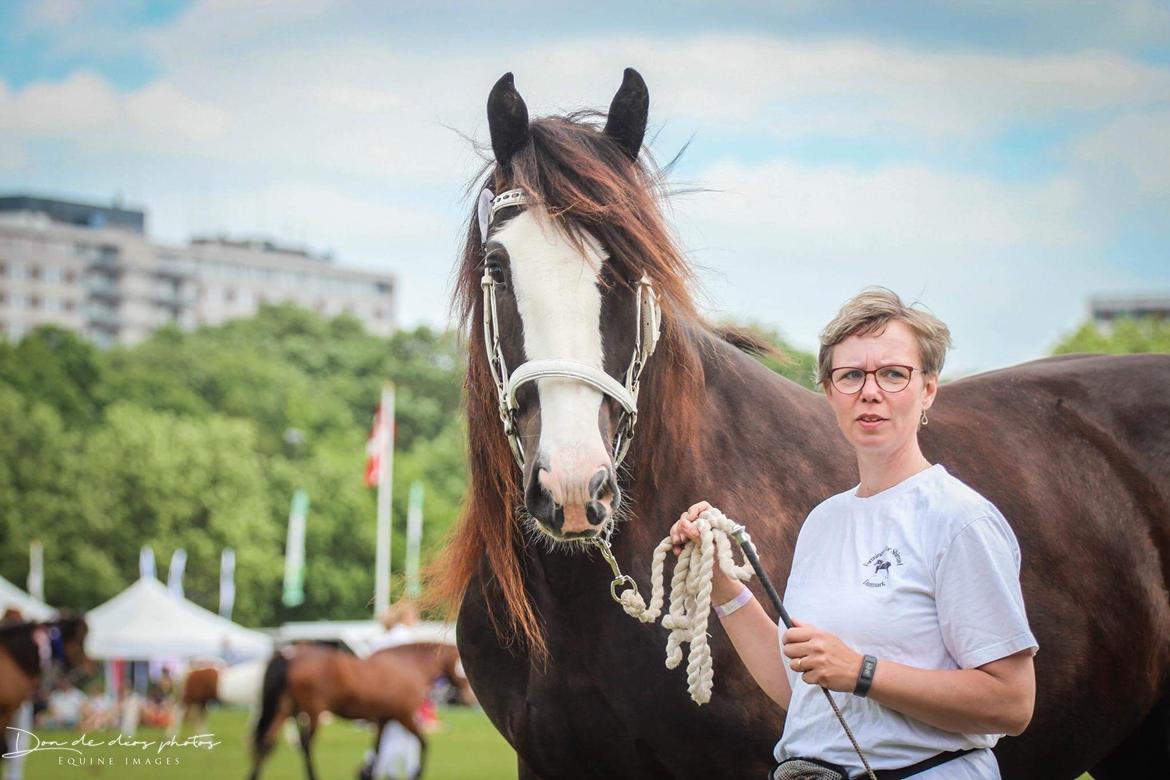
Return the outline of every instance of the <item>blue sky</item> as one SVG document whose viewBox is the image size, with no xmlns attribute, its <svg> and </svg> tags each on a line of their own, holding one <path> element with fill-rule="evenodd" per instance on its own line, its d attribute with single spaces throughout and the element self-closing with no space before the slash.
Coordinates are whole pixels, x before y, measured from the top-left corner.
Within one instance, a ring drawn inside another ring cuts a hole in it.
<svg viewBox="0 0 1170 780">
<path fill-rule="evenodd" d="M 479 160 L 459 132 L 486 142 L 483 102 L 495 78 L 511 69 L 533 115 L 607 104 L 627 64 L 640 69 L 651 88 L 652 152 L 663 162 L 691 140 L 674 178 L 705 190 L 670 202 L 672 222 L 700 270 L 709 314 L 747 318 L 778 329 L 804 349 L 844 300 L 867 284 L 882 284 L 931 306 L 955 331 L 950 373 L 965 373 L 1039 357 L 1085 317 L 1089 296 L 1170 290 L 1170 5 L 1165 2 L 795 2 L 551 3 L 363 3 L 326 0 L 116 2 L 44 1 L 0 4 L 0 189 L 109 200 L 114 194 L 148 209 L 151 234 L 177 244 L 198 233 L 264 234 L 334 252 L 340 263 L 391 270 L 401 277 L 401 322 L 445 324 L 448 275 L 470 207 L 462 196 Z"/>
</svg>

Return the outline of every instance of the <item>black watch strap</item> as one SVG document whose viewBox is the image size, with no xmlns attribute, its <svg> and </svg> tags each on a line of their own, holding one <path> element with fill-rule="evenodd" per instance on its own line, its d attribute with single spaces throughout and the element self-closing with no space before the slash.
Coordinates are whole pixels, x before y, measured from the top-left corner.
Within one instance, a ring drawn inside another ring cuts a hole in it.
<svg viewBox="0 0 1170 780">
<path fill-rule="evenodd" d="M 877 659 L 871 655 L 865 655 L 862 662 L 860 672 L 853 693 L 860 697 L 866 697 L 872 684 L 874 675 L 876 669 Z"/>
</svg>

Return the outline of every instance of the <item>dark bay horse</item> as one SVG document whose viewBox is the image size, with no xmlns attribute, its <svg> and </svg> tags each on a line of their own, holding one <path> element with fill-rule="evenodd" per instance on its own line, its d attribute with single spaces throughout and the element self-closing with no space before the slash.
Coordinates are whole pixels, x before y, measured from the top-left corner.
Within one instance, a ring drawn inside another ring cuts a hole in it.
<svg viewBox="0 0 1170 780">
<path fill-rule="evenodd" d="M 52 664 L 59 664 L 65 672 L 88 670 L 89 662 L 84 652 L 84 642 L 88 629 L 83 616 L 64 615 L 54 620 L 39 622 L 10 620 L 0 623 L 0 757 L 8 751 L 9 726 L 17 709 L 34 694 L 43 675 Z"/>
<path fill-rule="evenodd" d="M 316 777 L 311 757 L 311 742 L 322 713 L 327 711 L 344 718 L 365 720 L 377 725 L 373 749 L 378 750 L 382 731 L 390 721 L 396 721 L 418 738 L 422 749 L 418 777 L 422 772 L 427 742 L 414 718 L 433 683 L 445 675 L 467 698 L 471 694 L 456 646 L 440 643 L 414 643 L 383 649 L 362 660 L 341 650 L 317 645 L 305 645 L 287 649 L 274 655 L 265 670 L 260 713 L 254 728 L 252 780 L 258 778 L 262 763 L 275 745 L 277 731 L 287 717 L 296 717 L 307 775 L 312 780 Z"/>
<path fill-rule="evenodd" d="M 530 119 L 509 73 L 491 90 L 488 111 L 494 159 L 457 268 L 456 304 L 471 339 L 467 389 L 471 479 L 462 521 L 436 570 L 443 591 L 460 604 L 457 641 L 482 707 L 518 753 L 520 777 L 764 777 L 784 715 L 752 682 L 715 620 L 710 625 L 716 677 L 712 703 L 700 708 L 687 698 L 684 673 L 664 669 L 665 629 L 633 621 L 609 598 L 611 572 L 587 542 L 616 522 L 612 550 L 646 595 L 651 552 L 686 506 L 703 497 L 749 528 L 773 581 L 784 586 L 800 524 L 816 503 L 859 482 L 854 457 L 823 398 L 768 371 L 744 351 L 750 340 L 706 325 L 691 300 L 691 270 L 672 240 L 660 208 L 661 178 L 641 151 L 649 97 L 639 74 L 629 69 L 608 114 Z M 995 503 L 1012 524 L 1023 552 L 1022 588 L 1038 643 L 1036 712 L 1025 734 L 1001 740 L 996 751 L 1005 778 L 1073 778 L 1090 769 L 1096 778 L 1170 776 L 1167 721 L 1170 704 L 1170 355 L 1054 357 L 942 385 L 921 441 L 924 453 Z M 655 314 L 644 302 L 647 283 L 661 306 L 658 348 L 648 355 Z M 636 428 L 627 406 L 636 401 Z"/>
</svg>

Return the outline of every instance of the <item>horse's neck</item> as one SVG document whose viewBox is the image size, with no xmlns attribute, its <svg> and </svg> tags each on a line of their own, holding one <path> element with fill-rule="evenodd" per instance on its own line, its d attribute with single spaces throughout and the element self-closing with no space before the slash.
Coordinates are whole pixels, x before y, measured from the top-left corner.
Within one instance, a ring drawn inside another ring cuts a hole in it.
<svg viewBox="0 0 1170 780">
<path fill-rule="evenodd" d="M 690 505 L 704 499 L 765 536 L 793 546 L 800 524 L 811 508 L 826 497 L 810 478 L 802 482 L 801 473 L 837 479 L 845 489 L 854 477 L 856 467 L 823 399 L 774 373 L 740 350 L 708 333 L 695 330 L 690 337 L 699 354 L 703 372 L 703 387 L 698 389 L 698 411 L 691 436 L 677 436 L 671 427 L 670 415 L 652 440 L 635 441 L 640 457 L 632 477 L 632 488 L 639 501 L 639 521 L 649 514 L 654 518 L 651 544 L 660 540 L 673 520 Z M 645 472 L 652 452 L 657 465 L 652 475 Z"/>
<path fill-rule="evenodd" d="M 37 624 L 25 624 L 7 627 L 0 634 L 0 650 L 5 651 L 22 671 L 30 677 L 38 677 L 41 672 L 41 662 L 39 649 L 32 638 L 32 632 Z"/>
</svg>

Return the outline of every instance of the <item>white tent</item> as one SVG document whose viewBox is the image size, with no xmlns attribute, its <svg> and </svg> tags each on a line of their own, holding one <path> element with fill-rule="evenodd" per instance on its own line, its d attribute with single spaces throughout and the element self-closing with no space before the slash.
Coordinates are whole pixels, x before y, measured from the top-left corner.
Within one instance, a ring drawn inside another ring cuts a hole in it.
<svg viewBox="0 0 1170 780">
<path fill-rule="evenodd" d="M 151 577 L 144 577 L 110 600 L 86 613 L 89 630 L 86 641 L 86 651 L 90 658 L 143 660 L 169 658 L 218 657 L 238 661 L 268 656 L 272 650 L 272 640 L 263 633 L 245 628 L 187 600 L 172 595 L 162 583 Z"/>
<path fill-rule="evenodd" d="M 48 620 L 56 617 L 58 611 L 43 602 L 31 596 L 4 578 L 0 576 L 0 616 L 7 608 L 17 609 L 25 620 Z"/>
</svg>

